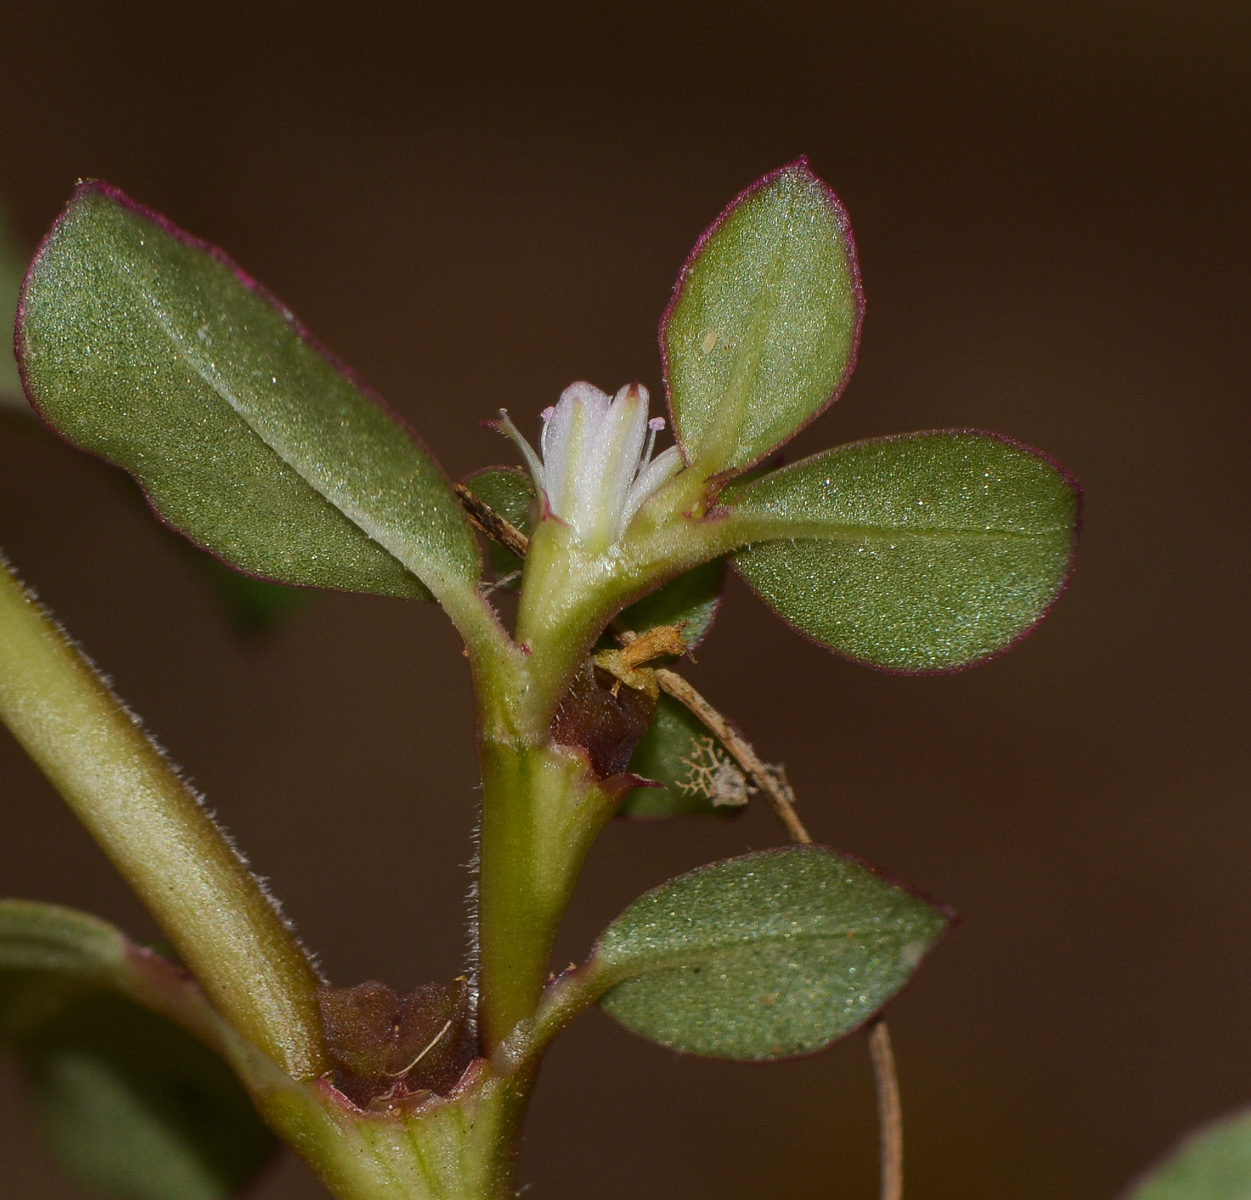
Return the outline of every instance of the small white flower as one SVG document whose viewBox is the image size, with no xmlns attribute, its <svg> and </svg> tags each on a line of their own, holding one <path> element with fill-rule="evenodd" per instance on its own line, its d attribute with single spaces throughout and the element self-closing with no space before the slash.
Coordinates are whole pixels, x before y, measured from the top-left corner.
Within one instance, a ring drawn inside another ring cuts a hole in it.
<svg viewBox="0 0 1251 1200">
<path fill-rule="evenodd" d="M 522 450 L 535 482 L 545 498 L 546 511 L 572 528 L 583 543 L 597 551 L 618 541 L 643 503 L 683 465 L 676 445 L 652 459 L 656 433 L 665 427 L 664 418 L 647 419 L 649 396 L 646 388 L 636 383 L 622 388 L 613 398 L 586 382 L 576 382 L 564 390 L 557 405 L 542 412 L 541 459 L 501 409 L 502 426 Z"/>
</svg>

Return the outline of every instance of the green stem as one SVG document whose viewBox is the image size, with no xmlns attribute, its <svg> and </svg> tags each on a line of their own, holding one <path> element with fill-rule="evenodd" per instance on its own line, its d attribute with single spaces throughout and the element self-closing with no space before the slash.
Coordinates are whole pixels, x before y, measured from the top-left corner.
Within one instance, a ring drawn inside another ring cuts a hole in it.
<svg viewBox="0 0 1251 1200">
<path fill-rule="evenodd" d="M 251 1081 L 258 1105 L 278 1134 L 304 1157 L 338 1200 L 514 1200 L 517 1139 L 533 1072 L 500 1077 L 481 1059 L 451 1097 L 432 1098 L 414 1109 L 392 1113 L 363 1112 L 349 1107 L 323 1083 L 292 1085 L 289 1080 Z"/>
<path fill-rule="evenodd" d="M 686 472 L 670 484 L 686 483 L 671 496 L 657 495 L 669 501 L 655 513 L 644 509 L 627 539 L 606 553 L 588 554 L 568 527 L 549 518 L 542 521 L 530 541 L 517 620 L 517 640 L 528 653 L 528 685 L 518 729 L 534 741 L 544 735 L 556 706 L 572 676 L 610 620 L 628 604 L 673 577 L 721 555 L 748 540 L 723 517 L 708 518 L 682 511 L 682 505 L 702 483 L 696 477 L 686 481 Z"/>
<path fill-rule="evenodd" d="M 520 690 L 519 682 L 525 675 L 525 658 L 502 625 L 494 609 L 476 588 L 445 589 L 437 598 L 464 641 L 473 672 L 481 718 L 495 724 L 508 710 L 513 696 Z"/>
<path fill-rule="evenodd" d="M 269 896 L 178 774 L 88 662 L 0 560 L 0 716 L 143 901 L 218 1008 L 239 1032 L 296 1079 L 314 1077 L 324 1069 L 314 969 Z"/>
<path fill-rule="evenodd" d="M 614 797 L 597 783 L 580 756 L 549 746 L 530 748 L 484 741 L 481 753 L 483 786 L 478 912 L 480 1015 L 484 1051 L 490 1055 L 519 1024 L 533 1015 L 547 980 L 554 938 L 588 849 L 616 807 Z"/>
</svg>

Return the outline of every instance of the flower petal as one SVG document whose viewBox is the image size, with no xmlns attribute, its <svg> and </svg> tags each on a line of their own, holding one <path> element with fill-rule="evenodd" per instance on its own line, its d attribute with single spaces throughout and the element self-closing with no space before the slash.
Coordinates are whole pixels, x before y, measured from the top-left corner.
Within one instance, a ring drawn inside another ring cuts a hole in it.
<svg viewBox="0 0 1251 1200">
<path fill-rule="evenodd" d="M 679 449 L 676 445 L 668 448 L 649 463 L 639 472 L 626 497 L 619 536 L 623 534 L 640 507 L 666 482 L 680 470 L 683 464 Z"/>
<path fill-rule="evenodd" d="M 573 509 L 576 496 L 579 452 L 586 436 L 589 415 L 595 418 L 589 423 L 596 425 L 610 404 L 608 395 L 586 382 L 580 381 L 572 384 L 563 391 L 559 401 L 544 427 L 541 443 L 547 484 L 548 503 L 553 513 L 575 525 Z"/>
</svg>

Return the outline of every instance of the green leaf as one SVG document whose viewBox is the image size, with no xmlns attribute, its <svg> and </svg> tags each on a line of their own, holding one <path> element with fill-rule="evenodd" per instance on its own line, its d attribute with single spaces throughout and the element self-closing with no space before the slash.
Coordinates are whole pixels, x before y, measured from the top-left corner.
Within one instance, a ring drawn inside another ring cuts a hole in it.
<svg viewBox="0 0 1251 1200">
<path fill-rule="evenodd" d="M 30 902 L 0 901 L 0 1038 L 21 1062 L 33 1092 L 40 1129 L 57 1162 L 81 1187 L 126 1200 L 223 1200 L 238 1193 L 267 1162 L 275 1142 L 230 1068 L 217 1054 L 168 1017 L 140 1005 L 131 994 L 162 998 L 173 1008 L 188 1008 L 186 977 L 177 968 L 131 945 L 116 929 L 86 914 Z"/>
<path fill-rule="evenodd" d="M 1080 508 L 1080 488 L 1062 468 L 1038 452 L 992 434 L 943 430 L 845 445 L 729 490 L 722 499 L 745 524 L 745 540 L 761 539 L 731 559 L 763 599 L 802 633 L 848 657 L 879 667 L 903 671 L 932 671 L 966 666 L 999 652 L 1031 630 L 1063 590 L 1071 565 Z"/>
<path fill-rule="evenodd" d="M 6 977 L 15 972 L 35 972 L 73 982 L 112 983 L 127 969 L 127 940 L 117 929 L 98 918 L 73 910 L 30 901 L 0 900 L 0 976 Z"/>
<path fill-rule="evenodd" d="M 1251 1110 L 1244 1110 L 1204 1127 L 1189 1136 L 1160 1164 L 1153 1169 L 1130 1190 L 1126 1200 L 1246 1200 L 1251 1194 Z"/>
<path fill-rule="evenodd" d="M 462 481 L 473 494 L 525 535 L 529 536 L 532 526 L 531 511 L 535 496 L 534 484 L 528 472 L 516 467 L 493 467 L 481 469 L 467 476 Z"/>
<path fill-rule="evenodd" d="M 16 362 L 12 350 L 12 333 L 15 324 L 18 299 L 26 258 L 19 249 L 17 240 L 10 227 L 5 213 L 0 209 L 0 408 L 9 407 L 27 409 Z"/>
<path fill-rule="evenodd" d="M 619 809 L 618 816 L 634 818 L 656 818 L 690 815 L 733 815 L 747 799 L 744 778 L 721 745 L 687 708 L 666 694 L 660 694 L 653 722 L 636 747 L 627 770 L 664 786 L 631 790 Z"/>
<path fill-rule="evenodd" d="M 40 1129 L 57 1163 L 77 1184 L 102 1194 L 134 1200 L 221 1200 L 236 1195 L 267 1164 L 276 1139 L 256 1113 L 242 1086 L 221 1059 L 181 1028 L 124 997 L 112 993 L 94 992 L 73 998 L 53 1018 L 19 1044 L 19 1053 L 33 1092 Z"/>
<path fill-rule="evenodd" d="M 847 216 L 836 196 L 801 159 L 764 178 L 736 199 L 699 241 L 682 271 L 660 329 L 666 380 L 676 436 L 688 462 L 703 461 L 714 470 L 741 470 L 760 460 L 814 418 L 839 395 L 853 367 L 863 304 L 854 244 Z"/>
<path fill-rule="evenodd" d="M 668 881 L 635 902 L 604 932 L 591 959 L 591 971 L 613 985 L 600 1002 L 609 1014 L 639 1035 L 681 1051 L 749 1060 L 769 1060 L 818 1051 L 862 1024 L 897 992 L 950 920 L 950 915 L 857 861 L 818 846 L 795 846 L 755 853 L 702 868 Z"/>
<path fill-rule="evenodd" d="M 535 495 L 534 484 L 528 472 L 512 467 L 492 467 L 482 469 L 465 477 L 462 482 L 480 500 L 528 537 L 532 526 L 531 513 Z M 488 555 L 492 570 L 497 579 L 503 579 L 521 569 L 522 561 L 519 556 L 493 540 L 488 539 Z"/>
<path fill-rule="evenodd" d="M 317 602 L 318 593 L 269 581 L 232 570 L 215 557 L 201 551 L 184 539 L 176 538 L 177 543 L 185 549 L 196 570 L 215 598 L 232 627 L 243 636 L 259 636 L 272 633 Z"/>
<path fill-rule="evenodd" d="M 627 629 L 641 633 L 658 626 L 682 625 L 681 637 L 688 650 L 694 650 L 704 639 L 710 630 L 719 607 L 724 578 L 724 560 L 717 559 L 701 565 L 673 579 L 654 592 L 625 609 L 618 617 L 618 624 Z"/>
<path fill-rule="evenodd" d="M 472 589 L 480 569 L 475 539 L 441 471 L 419 443 L 305 333 L 293 316 L 226 258 L 104 184 L 81 185 L 38 254 L 23 293 L 19 324 L 19 347 L 33 401 L 67 439 L 127 469 L 140 481 L 158 512 L 176 528 L 241 570 L 281 582 L 414 597 Z"/>
</svg>

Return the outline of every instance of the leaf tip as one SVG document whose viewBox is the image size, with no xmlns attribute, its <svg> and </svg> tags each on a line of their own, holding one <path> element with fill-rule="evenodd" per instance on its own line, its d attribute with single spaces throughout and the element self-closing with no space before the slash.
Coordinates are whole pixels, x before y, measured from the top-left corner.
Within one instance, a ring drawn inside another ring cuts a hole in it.
<svg viewBox="0 0 1251 1200">
<path fill-rule="evenodd" d="M 852 303 L 851 328 L 846 360 L 841 373 L 827 397 L 782 440 L 790 440 L 825 412 L 844 392 L 857 365 L 865 307 L 865 295 L 857 245 L 847 209 L 833 188 L 813 171 L 807 155 L 803 153 L 793 160 L 765 174 L 738 193 L 701 234 L 680 269 L 669 301 L 661 317 L 658 334 L 666 408 L 678 448 L 688 466 L 693 457 L 684 437 L 674 398 L 673 373 L 668 333 L 674 314 L 684 298 L 689 280 L 696 264 L 710 243 L 744 204 L 781 181 L 793 178 L 805 189 L 816 193 L 832 215 L 846 254 Z M 777 450 L 780 441 L 743 463 L 736 463 L 731 474 L 738 474 L 755 466 Z"/>
</svg>

